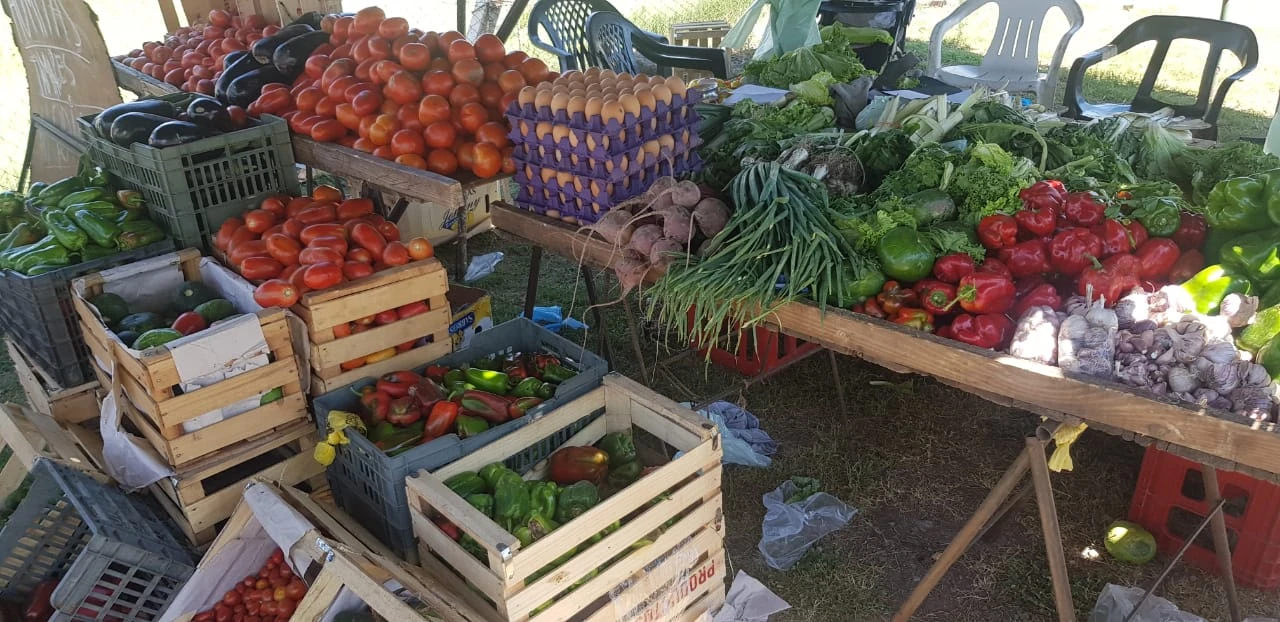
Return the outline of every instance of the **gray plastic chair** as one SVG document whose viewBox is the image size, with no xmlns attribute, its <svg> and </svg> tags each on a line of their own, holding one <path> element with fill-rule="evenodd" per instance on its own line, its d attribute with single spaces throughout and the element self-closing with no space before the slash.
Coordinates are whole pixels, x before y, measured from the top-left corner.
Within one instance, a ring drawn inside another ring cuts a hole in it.
<svg viewBox="0 0 1280 622">
<path fill-rule="evenodd" d="M 614 71 L 634 74 L 647 72 L 644 67 L 638 65 L 635 53 L 657 66 L 658 75 L 670 76 L 674 67 L 706 71 L 721 79 L 726 79 L 728 70 L 727 55 L 723 49 L 668 45 L 655 40 L 637 26 L 615 12 L 593 12 L 586 20 L 587 37 L 591 56 L 603 67 Z"/>
<path fill-rule="evenodd" d="M 1068 74 L 1064 98 L 1068 116 L 1076 118 L 1096 118 L 1127 111 L 1150 112 L 1166 107 L 1172 108 L 1177 115 L 1201 119 L 1213 127 L 1195 133 L 1200 137 L 1215 140 L 1217 136 L 1217 120 L 1229 88 L 1237 81 L 1252 71 L 1258 65 L 1259 49 L 1256 37 L 1251 28 L 1238 24 L 1209 18 L 1157 15 L 1142 18 L 1129 25 L 1106 46 L 1088 53 L 1075 60 Z M 1156 45 L 1145 74 L 1130 104 L 1090 104 L 1082 97 L 1084 75 L 1089 68 L 1141 44 L 1154 41 Z M 1204 67 L 1196 102 L 1185 105 L 1169 104 L 1156 99 L 1152 92 L 1172 42 L 1177 39 L 1188 39 L 1206 42 L 1210 46 Z M 1223 79 L 1214 90 L 1214 80 L 1224 51 L 1230 51 L 1241 62 L 1242 68 Z"/>
<path fill-rule="evenodd" d="M 930 37 L 927 74 L 947 84 L 960 88 L 969 88 L 980 85 L 995 89 L 1004 88 L 1012 92 L 1031 91 L 1036 93 L 1038 103 L 1047 104 L 1054 102 L 1058 74 L 1068 43 L 1084 22 L 1083 12 L 1074 0 L 968 0 L 936 25 Z M 961 65 L 942 67 L 941 62 L 942 45 L 946 33 L 977 10 L 993 2 L 999 6 L 999 18 L 990 46 L 979 65 Z M 1042 25 L 1049 10 L 1056 7 L 1061 10 L 1068 20 L 1069 28 L 1058 43 L 1046 73 L 1039 72 L 1039 42 Z"/>
<path fill-rule="evenodd" d="M 598 65 L 590 55 L 586 26 L 587 18 L 592 12 L 603 11 L 618 13 L 617 9 L 606 0 L 540 0 L 530 9 L 528 27 L 529 40 L 534 46 L 557 55 L 560 62 L 560 71 L 579 70 Z M 654 39 L 665 43 L 667 39 L 662 35 L 641 31 Z M 541 33 L 546 33 L 545 40 Z"/>
</svg>

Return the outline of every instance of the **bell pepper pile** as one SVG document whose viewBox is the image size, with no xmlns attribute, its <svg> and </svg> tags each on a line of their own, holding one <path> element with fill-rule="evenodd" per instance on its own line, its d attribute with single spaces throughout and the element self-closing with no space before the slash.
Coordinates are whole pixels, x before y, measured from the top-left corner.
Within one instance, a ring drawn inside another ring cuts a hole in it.
<svg viewBox="0 0 1280 622">
<path fill-rule="evenodd" d="M 493 463 L 476 472 L 463 472 L 447 479 L 443 484 L 520 541 L 522 546 L 527 546 L 588 511 L 604 499 L 638 480 L 648 470 L 639 459 L 630 432 L 613 432 L 605 435 L 592 446 L 563 446 L 548 458 L 548 481 L 526 480 L 502 463 Z M 437 516 L 432 521 L 471 554 L 482 560 L 488 559 L 481 544 L 443 517 Z M 579 546 L 573 548 L 525 580 L 534 581 L 622 526 L 615 522 Z M 651 534 L 631 545 L 630 551 L 652 543 L 658 534 Z M 585 582 L 597 574 L 594 570 L 577 583 Z"/>
<path fill-rule="evenodd" d="M 371 441 L 390 455 L 395 455 L 450 433 L 466 438 L 480 434 L 492 427 L 523 416 L 531 409 L 554 396 L 558 385 L 577 374 L 552 354 L 513 354 L 480 359 L 460 368 L 429 364 L 421 373 L 409 370 L 389 373 L 356 391 L 360 398 L 361 416 Z"/>
</svg>

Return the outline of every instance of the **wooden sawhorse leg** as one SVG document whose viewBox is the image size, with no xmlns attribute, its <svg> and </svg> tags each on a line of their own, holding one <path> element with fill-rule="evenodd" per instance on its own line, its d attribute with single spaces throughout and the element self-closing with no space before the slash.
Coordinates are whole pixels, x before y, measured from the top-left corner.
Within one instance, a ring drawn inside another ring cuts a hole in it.
<svg viewBox="0 0 1280 622">
<path fill-rule="evenodd" d="M 1026 474 L 1030 472 L 1044 534 L 1059 622 L 1075 622 L 1074 606 L 1071 600 L 1070 587 L 1045 453 L 1048 434 L 1043 438 L 1035 436 L 1026 439 L 1026 446 L 969 520 L 950 543 L 894 616 L 892 622 L 907 622 L 949 570 L 986 528 L 989 522 L 1005 513 L 1001 506 L 1019 501 L 1013 493 Z"/>
</svg>

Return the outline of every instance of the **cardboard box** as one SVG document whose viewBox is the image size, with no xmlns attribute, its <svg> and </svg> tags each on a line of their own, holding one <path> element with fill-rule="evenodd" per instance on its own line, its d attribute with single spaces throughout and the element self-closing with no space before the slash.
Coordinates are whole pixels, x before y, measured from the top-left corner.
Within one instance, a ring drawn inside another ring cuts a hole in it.
<svg viewBox="0 0 1280 622">
<path fill-rule="evenodd" d="M 451 284 L 447 297 L 453 313 L 452 321 L 448 330 L 455 352 L 469 346 L 473 334 L 490 329 L 494 326 L 491 297 L 486 291 L 455 284 Z"/>
<path fill-rule="evenodd" d="M 414 202 L 409 205 L 398 223 L 404 239 L 415 237 L 424 237 L 431 241 L 433 245 L 440 245 L 456 238 L 459 233 L 458 212 L 457 206 L 451 206 Z M 476 186 L 464 191 L 464 200 L 466 207 L 466 231 L 469 235 L 489 229 L 490 203 L 502 200 L 511 195 L 508 189 L 509 179 L 504 178 L 491 183 Z"/>
</svg>

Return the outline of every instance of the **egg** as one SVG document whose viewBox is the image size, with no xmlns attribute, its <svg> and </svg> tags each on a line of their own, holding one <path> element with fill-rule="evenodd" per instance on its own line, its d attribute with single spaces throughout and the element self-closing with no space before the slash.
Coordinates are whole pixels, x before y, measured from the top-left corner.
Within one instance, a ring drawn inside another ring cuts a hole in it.
<svg viewBox="0 0 1280 622">
<path fill-rule="evenodd" d="M 651 77 L 644 73 L 640 73 L 634 76 L 634 81 L 638 83 L 642 82 L 647 83 Z"/>
<path fill-rule="evenodd" d="M 552 131 L 552 123 L 543 121 L 545 122 L 538 122 L 535 129 L 535 137 L 540 140 L 544 137 L 550 135 Z"/>
<path fill-rule="evenodd" d="M 592 81 L 596 81 L 599 76 L 601 71 L 599 67 L 590 67 L 583 71 L 583 76 L 585 80 Z"/>
<path fill-rule="evenodd" d="M 656 140 L 651 140 L 642 144 L 642 151 L 647 157 L 656 158 L 660 155 L 660 143 Z"/>
<path fill-rule="evenodd" d="M 625 88 L 629 91 L 634 82 L 629 76 L 623 75 L 615 80 L 615 86 L 618 88 Z"/>
<path fill-rule="evenodd" d="M 587 102 L 584 91 L 583 94 L 576 94 L 571 93 L 565 107 L 566 111 L 571 117 L 576 113 L 585 113 Z"/>
<path fill-rule="evenodd" d="M 586 93 L 585 89 L 581 88 L 575 88 L 569 91 L 569 95 L 571 99 L 575 97 L 580 97 L 584 99 L 586 98 Z"/>
<path fill-rule="evenodd" d="M 660 148 L 670 151 L 674 149 L 675 142 L 673 136 L 664 133 L 657 138 Z"/>
<path fill-rule="evenodd" d="M 547 183 L 556 176 L 556 170 L 549 167 L 540 169 L 540 176 L 544 184 Z"/>
<path fill-rule="evenodd" d="M 635 95 L 641 108 L 647 109 L 651 111 L 655 109 L 656 99 L 653 94 L 648 88 L 648 84 L 645 84 L 645 90 L 636 90 Z"/>
<path fill-rule="evenodd" d="M 603 100 L 598 96 L 587 97 L 584 110 L 585 115 L 589 118 L 601 115 Z"/>
<path fill-rule="evenodd" d="M 606 79 L 611 80 L 615 79 L 618 74 L 611 70 L 607 69 L 602 69 L 599 73 L 600 77 L 602 81 Z"/>
<path fill-rule="evenodd" d="M 562 171 L 555 174 L 556 179 L 561 188 L 567 188 L 573 183 L 574 177 L 572 173 Z"/>
<path fill-rule="evenodd" d="M 599 144 L 594 134 L 587 133 L 585 141 L 588 151 L 594 151 Z"/>
<path fill-rule="evenodd" d="M 563 91 L 554 93 L 550 100 L 550 107 L 553 114 L 562 111 L 566 110 L 570 97 L 567 91 Z"/>
<path fill-rule="evenodd" d="M 531 166 L 526 164 L 524 168 L 524 173 L 525 177 L 532 180 L 535 176 L 534 172 Z"/>
<path fill-rule="evenodd" d="M 657 103 L 663 103 L 669 107 L 672 103 L 672 91 L 664 84 L 660 85 L 656 85 L 651 88 L 651 92 Z"/>
<path fill-rule="evenodd" d="M 517 101 L 520 106 L 528 105 L 534 103 L 534 99 L 537 92 L 536 88 L 532 86 L 526 86 L 519 91 L 517 97 Z"/>
<path fill-rule="evenodd" d="M 581 81 L 583 77 L 582 72 L 577 70 L 571 70 L 560 75 L 555 81 L 557 83 L 568 83 L 576 80 Z"/>
<path fill-rule="evenodd" d="M 613 90 L 616 85 L 616 81 L 610 77 L 606 79 L 601 79 L 598 83 L 602 91 L 606 91 Z"/>
<path fill-rule="evenodd" d="M 682 99 L 686 97 L 687 93 L 687 88 L 684 82 L 674 76 L 670 76 L 665 80 L 665 84 L 672 94 L 680 96 Z"/>
<path fill-rule="evenodd" d="M 629 113 L 637 118 L 640 113 L 640 103 L 636 96 L 628 92 L 620 95 L 618 101 L 625 113 Z"/>
<path fill-rule="evenodd" d="M 554 95 L 551 90 L 541 90 L 536 93 L 534 103 L 535 107 L 540 109 L 549 107 L 553 99 Z"/>
<path fill-rule="evenodd" d="M 652 86 L 665 85 L 665 79 L 659 76 L 651 76 L 649 79 L 649 84 Z"/>
<path fill-rule="evenodd" d="M 551 134 L 553 140 L 557 145 L 564 139 L 570 138 L 570 128 L 566 125 L 553 125 Z"/>
</svg>

